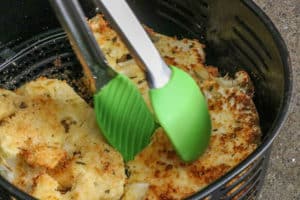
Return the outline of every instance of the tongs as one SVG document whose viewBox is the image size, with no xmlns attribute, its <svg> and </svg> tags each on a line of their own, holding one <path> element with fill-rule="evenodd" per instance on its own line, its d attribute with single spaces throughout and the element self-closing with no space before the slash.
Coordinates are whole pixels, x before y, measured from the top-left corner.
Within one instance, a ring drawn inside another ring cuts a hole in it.
<svg viewBox="0 0 300 200">
<path fill-rule="evenodd" d="M 105 16 L 125 43 L 139 65 L 146 71 L 148 83 L 151 87 L 150 92 L 151 103 L 157 119 L 166 132 L 176 151 L 182 160 L 189 162 L 197 159 L 200 155 L 204 153 L 208 145 L 211 132 L 211 122 L 206 101 L 197 84 L 187 73 L 174 66 L 168 66 L 161 57 L 143 28 L 127 4 L 125 0 L 93 0 L 94 4 L 103 12 Z M 95 91 L 100 90 L 95 96 L 95 108 L 97 121 L 105 136 L 111 145 L 115 147 L 119 150 L 126 160 L 131 159 L 149 143 L 154 126 L 154 121 L 142 98 L 134 88 L 129 79 L 121 75 L 117 75 L 114 71 L 109 68 L 106 61 L 86 24 L 83 12 L 81 9 L 77 0 L 50 0 L 63 26 L 67 32 L 71 40 L 75 45 L 75 51 L 84 67 L 87 75 L 91 74 L 93 78 L 90 79 L 90 83 L 97 82 L 90 85 L 96 85 Z M 139 124 L 138 129 L 132 124 L 130 131 L 123 133 L 124 127 L 134 120 L 133 124 Z M 125 90 L 123 89 L 125 82 L 131 90 L 128 89 L 127 96 L 123 94 Z M 125 113 L 129 111 L 127 103 L 130 103 L 130 113 Z M 113 84 L 113 80 L 119 81 Z M 134 99 L 132 99 L 132 93 L 134 93 Z M 122 98 L 123 103 L 119 103 Z M 134 101 L 138 102 L 138 107 Z M 135 115 L 132 114 L 134 110 Z"/>
<path fill-rule="evenodd" d="M 189 74 L 178 68 L 173 66 L 167 66 L 140 23 L 128 5 L 125 0 L 93 0 L 116 31 L 125 43 L 139 65 L 146 71 L 148 83 L 151 87 L 150 92 L 151 103 L 155 112 L 157 119 L 166 132 L 176 151 L 182 160 L 189 162 L 197 159 L 202 154 L 203 154 L 208 146 L 211 133 L 211 121 L 206 100 L 199 87 Z"/>
<path fill-rule="evenodd" d="M 132 160 L 143 148 L 149 144 L 155 127 L 154 119 L 143 98 L 139 91 L 132 81 L 125 76 L 114 71 L 109 65 L 95 39 L 92 32 L 88 26 L 85 16 L 80 4 L 77 0 L 50 0 L 52 6 L 62 26 L 66 32 L 74 50 L 79 60 L 82 65 L 90 87 L 94 95 L 94 108 L 98 125 L 106 139 L 111 145 L 121 153 L 125 161 Z"/>
</svg>

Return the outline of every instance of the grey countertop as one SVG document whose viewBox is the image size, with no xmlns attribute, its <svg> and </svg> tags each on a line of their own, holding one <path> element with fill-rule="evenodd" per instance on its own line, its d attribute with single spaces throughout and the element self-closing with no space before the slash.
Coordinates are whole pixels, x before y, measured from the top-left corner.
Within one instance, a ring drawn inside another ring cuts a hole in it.
<svg viewBox="0 0 300 200">
<path fill-rule="evenodd" d="M 259 196 L 258 200 L 300 200 L 300 0 L 254 0 L 266 13 L 271 19 L 278 29 L 283 37 L 288 47 L 294 72 L 294 89 L 293 104 L 288 118 L 278 137 L 274 140 L 269 166 L 263 188 Z"/>
</svg>

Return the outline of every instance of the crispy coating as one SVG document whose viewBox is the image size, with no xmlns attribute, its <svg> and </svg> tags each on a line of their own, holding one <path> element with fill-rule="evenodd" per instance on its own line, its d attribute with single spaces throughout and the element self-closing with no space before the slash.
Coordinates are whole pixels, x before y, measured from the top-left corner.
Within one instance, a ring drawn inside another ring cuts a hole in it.
<svg viewBox="0 0 300 200">
<path fill-rule="evenodd" d="M 155 132 L 151 144 L 142 151 L 134 160 L 127 163 L 128 178 L 125 190 L 124 199 L 133 199 L 132 193 L 137 193 L 135 196 L 139 196 L 139 199 L 159 199 L 163 200 L 172 199 L 181 199 L 190 195 L 198 191 L 214 181 L 223 175 L 243 160 L 257 148 L 260 138 L 260 132 L 258 116 L 252 99 L 253 93 L 253 86 L 247 73 L 243 71 L 237 72 L 234 78 L 220 76 L 217 68 L 213 66 L 204 66 L 205 58 L 204 45 L 196 40 L 184 39 L 180 40 L 174 37 L 170 37 L 157 33 L 147 27 L 146 29 L 149 35 L 162 56 L 167 63 L 178 67 L 189 73 L 199 85 L 207 100 L 212 121 L 213 131 L 209 146 L 205 154 L 193 163 L 183 163 L 176 154 L 164 131 L 160 128 Z M 128 51 L 120 39 L 104 20 L 102 16 L 99 15 L 90 20 L 90 25 L 96 37 L 98 42 L 104 50 L 110 63 L 116 70 L 129 76 L 138 86 L 150 108 L 151 106 L 148 95 L 149 88 L 145 81 L 145 74 L 143 70 L 139 68 L 135 62 L 129 55 Z M 136 187 L 140 187 L 143 186 L 144 196 L 138 193 Z M 148 190 L 144 189 L 148 186 Z"/>
<path fill-rule="evenodd" d="M 0 132 L 0 148 L 1 152 L 0 156 L 9 168 L 6 167 L 7 174 L 3 174 L 11 181 L 20 188 L 38 198 L 45 199 L 119 199 L 123 193 L 125 180 L 124 167 L 123 160 L 120 154 L 105 142 L 97 126 L 93 110 L 88 104 L 75 93 L 71 87 L 64 82 L 56 80 L 40 78 L 23 86 L 14 93 L 4 90 L 0 90 L 0 105 L 3 106 L 9 102 L 14 108 L 9 115 L 5 114 L 1 119 Z"/>
</svg>

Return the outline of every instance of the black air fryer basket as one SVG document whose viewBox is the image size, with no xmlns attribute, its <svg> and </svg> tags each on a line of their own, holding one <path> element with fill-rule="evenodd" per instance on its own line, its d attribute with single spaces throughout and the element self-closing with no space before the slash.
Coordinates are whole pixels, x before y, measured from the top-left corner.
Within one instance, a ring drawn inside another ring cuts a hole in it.
<svg viewBox="0 0 300 200">
<path fill-rule="evenodd" d="M 291 99 L 292 83 L 292 72 L 286 47 L 280 35 L 268 17 L 250 0 L 151 0 L 130 0 L 130 4 L 141 21 L 158 32 L 173 36 L 195 38 L 206 44 L 207 64 L 217 65 L 222 72 L 231 74 L 240 69 L 246 70 L 250 75 L 255 86 L 255 103 L 260 115 L 260 122 L 263 133 L 262 143 L 256 151 L 231 171 L 204 189 L 193 195 L 190 199 L 255 199 L 262 186 L 268 163 L 272 142 L 278 133 L 286 118 Z M 47 0 L 1 0 L 0 5 L 0 87 L 13 89 L 40 76 L 44 76 L 66 80 L 81 94 L 77 81 L 82 75 L 81 68 L 70 46 L 65 34 L 63 33 Z M 0 200 L 14 198 L 19 199 L 33 199 L 0 177 Z M 82 1 L 87 15 L 91 17 L 95 15 L 95 9 L 89 0 Z M 61 67 L 55 67 L 56 62 Z M 87 101 L 91 98 L 85 96 Z"/>
</svg>

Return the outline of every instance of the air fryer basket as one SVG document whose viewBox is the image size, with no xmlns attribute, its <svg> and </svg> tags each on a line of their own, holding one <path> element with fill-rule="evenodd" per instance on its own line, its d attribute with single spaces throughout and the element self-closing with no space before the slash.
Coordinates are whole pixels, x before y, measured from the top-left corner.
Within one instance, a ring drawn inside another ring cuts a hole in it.
<svg viewBox="0 0 300 200">
<path fill-rule="evenodd" d="M 273 24 L 259 8 L 251 0 L 231 0 L 230 3 L 220 0 L 149 0 L 145 1 L 137 0 L 129 1 L 141 21 L 155 30 L 170 35 L 175 35 L 181 37 L 197 38 L 202 42 L 206 44 L 207 64 L 212 64 L 219 67 L 222 72 L 232 74 L 239 69 L 244 69 L 250 74 L 255 86 L 255 103 L 260 115 L 260 122 L 263 132 L 262 143 L 254 153 L 227 174 L 194 195 L 189 199 L 255 199 L 261 188 L 267 167 L 272 141 L 278 133 L 286 117 L 291 98 L 292 82 L 292 73 L 287 51 L 284 43 Z M 2 15 L 0 19 L 0 87 L 13 89 L 30 80 L 43 76 L 67 80 L 88 102 L 92 98 L 86 95 L 78 79 L 82 76 L 81 68 L 71 48 L 65 35 L 62 31 L 47 1 L 23 0 L 0 1 L 0 10 Z M 0 177 L 0 200 L 14 197 L 18 199 L 33 199 Z M 95 10 L 88 0 L 83 1 L 88 17 L 95 15 Z"/>
</svg>

